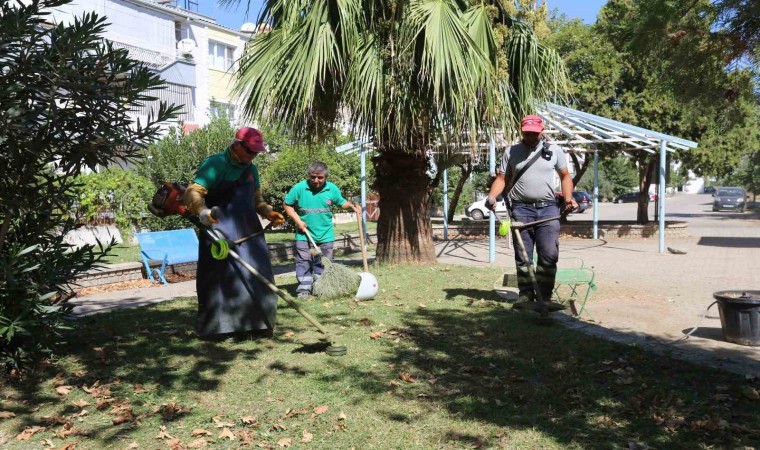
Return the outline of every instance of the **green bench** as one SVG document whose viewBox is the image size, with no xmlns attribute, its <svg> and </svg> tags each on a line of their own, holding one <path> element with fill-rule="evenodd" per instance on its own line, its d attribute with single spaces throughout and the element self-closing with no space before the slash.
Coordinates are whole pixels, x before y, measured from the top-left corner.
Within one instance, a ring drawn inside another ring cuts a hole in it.
<svg viewBox="0 0 760 450">
<path fill-rule="evenodd" d="M 554 300 L 564 305 L 569 305 L 574 316 L 581 317 L 592 290 L 596 289 L 594 268 L 587 267 L 582 259 L 577 257 L 567 257 L 559 259 L 553 294 Z M 515 266 L 511 265 L 511 272 L 504 273 L 496 284 L 495 289 L 503 291 L 507 288 L 517 289 L 518 285 Z M 580 309 L 576 308 L 579 301 Z"/>
<path fill-rule="evenodd" d="M 555 280 L 554 297 L 559 303 L 570 305 L 573 315 L 580 317 L 584 310 L 589 297 L 592 290 L 596 290 L 595 277 L 595 273 L 592 267 L 586 267 L 584 262 L 581 258 L 575 257 L 567 257 L 559 259 L 557 272 Z M 581 300 L 581 309 L 577 310 L 576 303 Z"/>
</svg>

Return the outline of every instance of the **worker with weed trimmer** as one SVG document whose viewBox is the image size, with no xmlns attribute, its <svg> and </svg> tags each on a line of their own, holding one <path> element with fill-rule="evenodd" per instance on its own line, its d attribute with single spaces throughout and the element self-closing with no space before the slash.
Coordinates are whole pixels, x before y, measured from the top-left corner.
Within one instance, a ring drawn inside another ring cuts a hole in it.
<svg viewBox="0 0 760 450">
<path fill-rule="evenodd" d="M 261 194 L 259 172 L 253 161 L 258 154 L 267 152 L 260 130 L 248 127 L 240 128 L 224 151 L 206 158 L 200 165 L 193 181 L 184 192 L 183 201 L 190 213 L 198 216 L 202 224 L 223 235 L 226 239 L 239 242 L 234 249 L 240 257 L 270 281 L 274 280 L 269 253 L 258 214 L 266 218 L 276 227 L 284 222 L 284 217 L 264 201 Z M 275 293 L 236 261 L 212 256 L 212 240 L 202 232 L 200 241 L 196 283 L 199 306 L 197 322 L 197 334 L 202 337 L 222 336 L 241 333 L 259 336 L 271 336 L 275 325 L 277 298 Z"/>
<path fill-rule="evenodd" d="M 493 210 L 498 196 L 503 195 L 512 222 L 531 225 L 517 229 L 522 240 L 522 249 L 515 249 L 519 295 L 515 308 L 528 307 L 530 302 L 537 300 L 535 285 L 541 301 L 549 302 L 554 288 L 559 251 L 560 212 L 567 213 L 579 207 L 572 196 L 573 186 L 572 179 L 568 171 L 565 153 L 562 148 L 545 140 L 543 119 L 536 115 L 527 115 L 521 121 L 522 140 L 505 151 L 486 200 L 486 206 Z M 564 204 L 558 205 L 554 187 L 554 172 L 559 175 Z M 534 274 L 532 265 L 534 246 L 538 257 Z"/>
<path fill-rule="evenodd" d="M 316 161 L 310 164 L 307 173 L 307 179 L 295 184 L 286 195 L 284 202 L 284 209 L 286 213 L 294 222 L 296 229 L 296 275 L 299 284 L 296 291 L 299 299 L 309 299 L 312 292 L 314 282 L 323 272 L 325 267 L 322 258 L 332 259 L 333 252 L 334 234 L 332 207 L 337 206 L 347 210 L 352 210 L 357 214 L 361 214 L 361 209 L 343 197 L 338 186 L 331 182 L 327 181 L 329 170 L 325 163 Z M 321 250 L 316 254 L 311 254 L 310 249 L 309 236 Z"/>
</svg>

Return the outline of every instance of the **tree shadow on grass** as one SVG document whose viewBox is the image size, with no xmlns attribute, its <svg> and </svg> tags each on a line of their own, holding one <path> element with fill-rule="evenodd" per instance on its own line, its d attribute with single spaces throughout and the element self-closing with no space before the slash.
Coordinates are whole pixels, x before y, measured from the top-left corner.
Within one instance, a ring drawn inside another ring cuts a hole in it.
<svg viewBox="0 0 760 450">
<path fill-rule="evenodd" d="M 205 392 L 218 389 L 237 359 L 256 360 L 262 349 L 238 344 L 246 339 L 240 337 L 218 342 L 200 339 L 195 335 L 196 305 L 195 298 L 135 309 L 120 310 L 86 317 L 74 322 L 59 353 L 69 355 L 78 366 L 55 365 L 36 378 L 18 386 L 18 394 L 26 405 L 15 414 L 22 418 L 17 433 L 28 427 L 41 425 L 41 419 L 32 414 L 38 407 L 53 403 L 59 404 L 53 417 L 70 416 L 81 409 L 49 393 L 51 378 L 54 386 L 71 386 L 76 390 L 80 388 L 91 395 L 87 400 L 91 408 L 107 411 L 126 402 L 134 409 L 134 417 L 158 415 L 164 421 L 175 420 L 188 412 L 182 405 L 164 405 L 153 411 L 145 411 L 151 398 L 172 398 L 174 393 Z M 86 436 L 104 444 L 113 443 L 127 435 L 134 425 L 130 419 L 126 428 L 110 424 L 96 425 L 89 424 Z M 147 391 L 147 398 L 135 395 Z"/>
<path fill-rule="evenodd" d="M 635 348 L 601 340 L 569 330 L 558 324 L 550 327 L 536 327 L 534 313 L 518 313 L 489 302 L 490 306 L 463 309 L 426 309 L 408 313 L 403 317 L 402 344 L 389 349 L 385 362 L 396 367 L 402 380 L 389 389 L 388 382 L 357 368 L 345 371 L 365 393 L 379 398 L 390 389 L 402 400 L 429 404 L 430 415 L 442 407 L 459 420 L 492 424 L 503 430 L 539 431 L 561 447 L 604 448 L 643 448 L 642 444 L 662 448 L 696 448 L 703 444 L 733 448 L 758 442 L 757 428 L 760 422 L 752 403 L 741 397 L 741 380 L 734 375 L 647 353 Z M 503 445 L 502 439 L 506 433 L 477 436 L 469 435 L 465 441 L 488 447 Z M 423 420 L 380 404 L 377 409 L 390 420 L 412 423 Z M 732 400 L 727 402 L 714 400 L 719 385 Z M 458 430 L 452 429 L 448 434 L 458 435 Z"/>
</svg>

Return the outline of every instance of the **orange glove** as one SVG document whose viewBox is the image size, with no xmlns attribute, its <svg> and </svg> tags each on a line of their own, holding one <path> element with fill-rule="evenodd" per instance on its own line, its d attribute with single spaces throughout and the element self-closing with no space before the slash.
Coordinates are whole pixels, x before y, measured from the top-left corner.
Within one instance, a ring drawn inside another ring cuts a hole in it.
<svg viewBox="0 0 760 450">
<path fill-rule="evenodd" d="M 280 213 L 275 211 L 271 211 L 267 216 L 267 218 L 273 225 L 273 227 L 278 227 L 283 224 L 285 220 L 283 215 Z"/>
</svg>

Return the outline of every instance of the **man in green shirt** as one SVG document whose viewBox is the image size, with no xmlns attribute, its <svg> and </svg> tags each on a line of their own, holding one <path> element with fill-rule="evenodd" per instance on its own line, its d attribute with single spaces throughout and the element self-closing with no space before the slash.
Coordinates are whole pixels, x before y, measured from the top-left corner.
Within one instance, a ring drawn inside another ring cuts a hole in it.
<svg viewBox="0 0 760 450">
<path fill-rule="evenodd" d="M 334 183 L 327 181 L 328 171 L 327 165 L 322 162 L 312 162 L 308 169 L 308 178 L 294 185 L 286 195 L 284 203 L 284 210 L 296 225 L 296 274 L 299 284 L 297 288 L 298 297 L 302 299 L 308 298 L 312 291 L 313 282 L 322 274 L 324 267 L 321 257 L 311 255 L 308 241 L 305 233 L 308 232 L 320 248 L 324 258 L 332 259 L 333 251 L 334 233 L 332 207 L 339 206 L 347 210 L 352 210 L 357 214 L 361 214 L 361 209 L 344 198 L 339 189 Z"/>
</svg>

